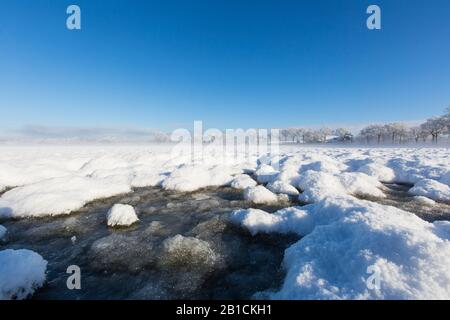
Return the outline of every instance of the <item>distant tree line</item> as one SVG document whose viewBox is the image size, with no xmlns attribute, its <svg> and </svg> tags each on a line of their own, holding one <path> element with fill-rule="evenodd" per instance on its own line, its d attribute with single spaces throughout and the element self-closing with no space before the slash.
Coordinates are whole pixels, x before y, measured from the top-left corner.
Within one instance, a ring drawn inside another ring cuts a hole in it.
<svg viewBox="0 0 450 320">
<path fill-rule="evenodd" d="M 374 124 L 364 127 L 355 137 L 349 129 L 343 128 L 331 129 L 327 127 L 318 129 L 300 128 L 288 128 L 280 130 L 280 139 L 285 142 L 300 143 L 304 144 L 309 143 L 344 142 L 357 142 L 381 144 L 383 143 L 400 144 L 413 142 L 417 143 L 430 141 L 436 144 L 440 138 L 445 135 L 450 135 L 450 105 L 444 115 L 430 118 L 418 126 L 409 126 L 400 122 L 385 124 Z"/>
</svg>

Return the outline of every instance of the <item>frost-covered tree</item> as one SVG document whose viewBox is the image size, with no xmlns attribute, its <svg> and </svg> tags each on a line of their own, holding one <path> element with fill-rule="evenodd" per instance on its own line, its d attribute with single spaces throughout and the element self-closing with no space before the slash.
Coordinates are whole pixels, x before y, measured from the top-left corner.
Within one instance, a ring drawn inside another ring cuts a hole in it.
<svg viewBox="0 0 450 320">
<path fill-rule="evenodd" d="M 331 135 L 332 134 L 332 130 L 330 128 L 326 127 L 323 127 L 319 129 L 317 133 L 318 133 L 319 138 L 319 142 L 327 143 L 327 137 Z"/>
<path fill-rule="evenodd" d="M 382 125 L 370 125 L 361 130 L 360 135 L 363 137 L 365 137 L 367 142 L 368 142 L 373 139 L 376 139 L 378 145 L 381 141 L 386 131 L 384 126 Z"/>
<path fill-rule="evenodd" d="M 405 125 L 400 123 L 396 128 L 397 130 L 396 134 L 398 138 L 399 143 L 404 143 L 408 136 L 409 132 L 409 128 Z"/>
<path fill-rule="evenodd" d="M 440 135 L 447 132 L 448 128 L 448 118 L 447 120 L 445 115 L 440 117 L 435 117 L 428 119 L 425 123 L 421 125 L 421 127 L 424 131 L 428 132 L 428 134 L 432 136 L 432 142 L 437 143 L 439 135 Z"/>
<path fill-rule="evenodd" d="M 412 139 L 414 139 L 414 140 L 417 144 L 419 141 L 423 136 L 424 132 L 420 126 L 418 126 L 410 128 L 409 133 Z M 427 136 L 428 138 L 428 133 L 426 133 L 426 134 L 425 141 Z"/>
<path fill-rule="evenodd" d="M 337 136 L 339 141 L 353 141 L 353 134 L 348 129 L 344 128 L 338 128 L 333 131 L 333 134 Z"/>
<path fill-rule="evenodd" d="M 280 137 L 282 141 L 288 141 L 289 137 L 289 133 L 288 129 L 284 128 L 285 129 L 281 129 L 280 133 Z"/>
<path fill-rule="evenodd" d="M 394 144 L 397 137 L 400 143 L 401 143 L 406 133 L 407 129 L 407 128 L 404 124 L 400 123 L 389 123 L 384 126 L 385 131 L 386 132 L 384 133 L 390 137 L 392 144 L 393 142 Z"/>
<path fill-rule="evenodd" d="M 297 143 L 304 143 L 304 129 L 302 128 L 296 128 L 294 132 L 294 136 Z"/>
</svg>

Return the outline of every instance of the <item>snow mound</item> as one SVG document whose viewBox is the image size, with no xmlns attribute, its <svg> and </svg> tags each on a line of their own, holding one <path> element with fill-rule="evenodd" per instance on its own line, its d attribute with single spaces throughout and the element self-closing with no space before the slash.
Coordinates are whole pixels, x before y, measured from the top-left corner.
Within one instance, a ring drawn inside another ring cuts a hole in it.
<svg viewBox="0 0 450 320">
<path fill-rule="evenodd" d="M 298 170 L 298 165 L 288 165 L 284 164 L 281 169 L 279 175 L 277 176 L 277 180 L 282 181 L 284 181 L 294 186 L 299 184 L 298 183 L 299 179 L 300 176 Z"/>
<path fill-rule="evenodd" d="M 393 182 L 395 179 L 395 174 L 394 170 L 379 163 L 369 163 L 359 168 L 358 171 L 366 174 L 371 177 L 373 177 L 380 181 L 385 182 Z"/>
<path fill-rule="evenodd" d="M 0 240 L 1 240 L 5 237 L 7 230 L 4 226 L 0 225 Z"/>
<path fill-rule="evenodd" d="M 378 197 L 383 197 L 386 195 L 379 189 L 383 185 L 375 178 L 369 176 L 363 173 L 357 173 L 345 172 L 338 176 L 342 184 L 347 191 L 348 194 Z"/>
<path fill-rule="evenodd" d="M 323 155 L 315 158 L 320 158 L 320 160 L 311 162 L 307 164 L 305 164 L 301 166 L 299 172 L 303 172 L 311 170 L 315 171 L 328 173 L 333 174 L 338 174 L 343 171 L 347 169 L 346 165 L 328 156 Z"/>
<path fill-rule="evenodd" d="M 237 173 L 236 169 L 220 165 L 215 166 L 195 165 L 183 165 L 171 172 L 170 176 L 165 179 L 162 183 L 163 188 L 169 190 L 174 190 L 184 192 L 189 192 L 211 186 L 220 186 L 229 185 L 233 179 L 233 175 Z"/>
<path fill-rule="evenodd" d="M 276 179 L 279 172 L 275 170 L 272 166 L 266 164 L 262 164 L 255 172 L 255 174 L 256 178 L 259 183 L 268 183 L 273 181 Z"/>
<path fill-rule="evenodd" d="M 431 224 L 410 213 L 395 208 L 344 196 L 345 197 L 328 198 L 317 203 L 299 208 L 287 208 L 271 214 L 258 210 L 243 210 L 233 213 L 231 220 L 247 228 L 254 234 L 260 232 L 294 232 L 303 238 L 286 250 L 283 264 L 287 271 L 287 275 L 280 291 L 270 295 L 275 299 L 450 299 L 450 274 L 447 268 L 450 262 L 449 224 Z M 380 280 L 380 286 L 372 286 L 371 277 L 375 271 Z"/>
<path fill-rule="evenodd" d="M 299 197 L 299 201 L 310 202 L 316 202 L 329 197 L 351 194 L 356 195 L 368 195 L 378 197 L 385 197 L 384 193 L 378 188 L 382 186 L 378 180 L 363 173 L 359 173 L 345 172 L 338 175 L 334 175 L 326 172 L 321 172 L 310 170 L 308 170 L 301 175 L 297 186 L 304 192 Z"/>
<path fill-rule="evenodd" d="M 450 201 L 450 187 L 435 180 L 427 179 L 423 179 L 416 183 L 413 188 L 411 188 L 408 192 L 414 195 L 423 196 L 434 200 L 443 201 Z"/>
<path fill-rule="evenodd" d="M 24 249 L 16 250 L 9 249 L 0 251 L 0 300 L 20 299 L 24 299 L 32 295 L 36 289 L 40 288 L 44 284 L 46 277 L 45 273 L 47 266 L 47 261 L 43 259 L 40 255 L 32 251 Z"/>
<path fill-rule="evenodd" d="M 303 221 L 304 216 L 306 215 L 305 211 L 295 207 L 282 209 L 273 214 L 271 214 L 259 209 L 244 209 L 236 210 L 230 215 L 230 219 L 232 222 L 248 229 L 253 236 L 261 232 L 268 233 L 274 232 L 285 233 L 298 233 L 299 227 L 295 221 Z"/>
<path fill-rule="evenodd" d="M 277 180 L 268 184 L 267 185 L 267 189 L 275 193 L 282 194 L 284 194 L 294 196 L 298 196 L 299 192 L 295 187 L 285 181 Z"/>
<path fill-rule="evenodd" d="M 332 196 L 346 194 L 347 192 L 341 183 L 339 178 L 330 173 L 308 170 L 301 175 L 298 183 L 298 187 L 303 191 L 299 198 L 300 201 L 309 202 L 314 202 L 319 201 L 327 197 Z"/>
<path fill-rule="evenodd" d="M 89 201 L 131 191 L 130 185 L 125 178 L 118 177 L 96 178 L 76 176 L 69 176 L 62 178 L 54 178 L 15 188 L 3 194 L 0 200 L 0 217 L 4 217 L 9 218 L 51 215 L 61 215 L 69 213 L 80 208 Z"/>
<path fill-rule="evenodd" d="M 139 221 L 137 216 L 133 207 L 129 205 L 120 204 L 116 204 L 107 212 L 107 225 L 112 227 L 117 226 L 129 226 L 138 221 Z"/>
<path fill-rule="evenodd" d="M 260 186 L 246 188 L 244 191 L 244 196 L 245 200 L 251 201 L 256 204 L 261 204 L 274 203 L 278 201 L 279 200 L 277 196 L 263 186 L 259 185 Z"/>
<path fill-rule="evenodd" d="M 253 187 L 257 185 L 256 181 L 252 179 L 249 175 L 245 174 L 241 174 L 237 176 L 236 176 L 231 183 L 231 187 L 237 189 L 244 189 L 249 187 Z"/>
</svg>

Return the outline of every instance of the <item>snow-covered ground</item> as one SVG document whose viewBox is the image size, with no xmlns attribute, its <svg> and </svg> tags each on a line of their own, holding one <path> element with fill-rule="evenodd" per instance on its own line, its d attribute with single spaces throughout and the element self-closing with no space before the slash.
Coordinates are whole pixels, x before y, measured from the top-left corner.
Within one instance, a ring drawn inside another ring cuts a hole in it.
<svg viewBox="0 0 450 320">
<path fill-rule="evenodd" d="M 359 298 L 363 299 L 396 298 L 450 298 L 450 222 L 429 223 L 409 212 L 358 198 L 382 199 L 387 191 L 384 182 L 411 183 L 410 196 L 419 196 L 424 205 L 433 205 L 433 201 L 450 203 L 450 151 L 445 148 L 385 148 L 301 148 L 294 146 L 283 147 L 280 155 L 271 157 L 252 155 L 237 161 L 212 153 L 200 162 L 192 163 L 189 157 L 173 153 L 170 146 L 150 146 L 68 147 L 34 146 L 30 147 L 1 147 L 0 162 L 0 219 L 24 218 L 70 214 L 92 200 L 129 192 L 135 187 L 156 186 L 169 190 L 188 192 L 211 186 L 230 186 L 241 190 L 246 199 L 257 204 L 287 203 L 287 199 L 296 198 L 307 206 L 291 207 L 272 213 L 254 209 L 240 210 L 230 214 L 230 221 L 248 229 L 252 233 L 295 233 L 302 238 L 285 252 L 284 266 L 287 272 L 283 287 L 277 292 L 258 293 L 266 297 L 287 299 L 320 298 Z M 208 244 L 191 239 L 192 244 L 204 251 L 209 250 Z M 380 284 L 374 287 L 368 284 L 375 274 Z M 166 244 L 169 251 L 179 242 L 178 238 Z"/>
</svg>

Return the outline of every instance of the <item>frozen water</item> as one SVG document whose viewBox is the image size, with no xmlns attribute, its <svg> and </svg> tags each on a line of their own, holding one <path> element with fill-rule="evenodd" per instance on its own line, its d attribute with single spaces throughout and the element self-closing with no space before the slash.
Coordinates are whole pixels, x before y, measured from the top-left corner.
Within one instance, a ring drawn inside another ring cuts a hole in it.
<svg viewBox="0 0 450 320">
<path fill-rule="evenodd" d="M 0 242 L 6 235 L 7 230 L 4 226 L 0 225 Z"/>
<path fill-rule="evenodd" d="M 254 237 L 229 222 L 228 214 L 236 208 L 255 206 L 243 199 L 242 192 L 231 188 L 207 189 L 192 193 L 182 193 L 147 187 L 135 189 L 132 193 L 94 201 L 69 216 L 47 217 L 5 221 L 10 235 L 4 247 L 13 249 L 28 248 L 39 253 L 49 262 L 46 286 L 34 293 L 33 299 L 99 299 L 137 299 L 250 298 L 255 292 L 278 288 L 283 278 L 283 273 L 280 267 L 284 249 L 298 238 L 292 236 L 278 237 L 260 236 Z M 106 224 L 107 211 L 116 203 L 126 203 L 134 207 L 140 218 L 140 223 L 118 229 L 108 228 Z M 66 290 L 66 268 L 73 264 L 81 266 L 83 290 Z M 261 209 L 270 211 L 281 209 L 281 205 L 260 205 Z"/>
</svg>

